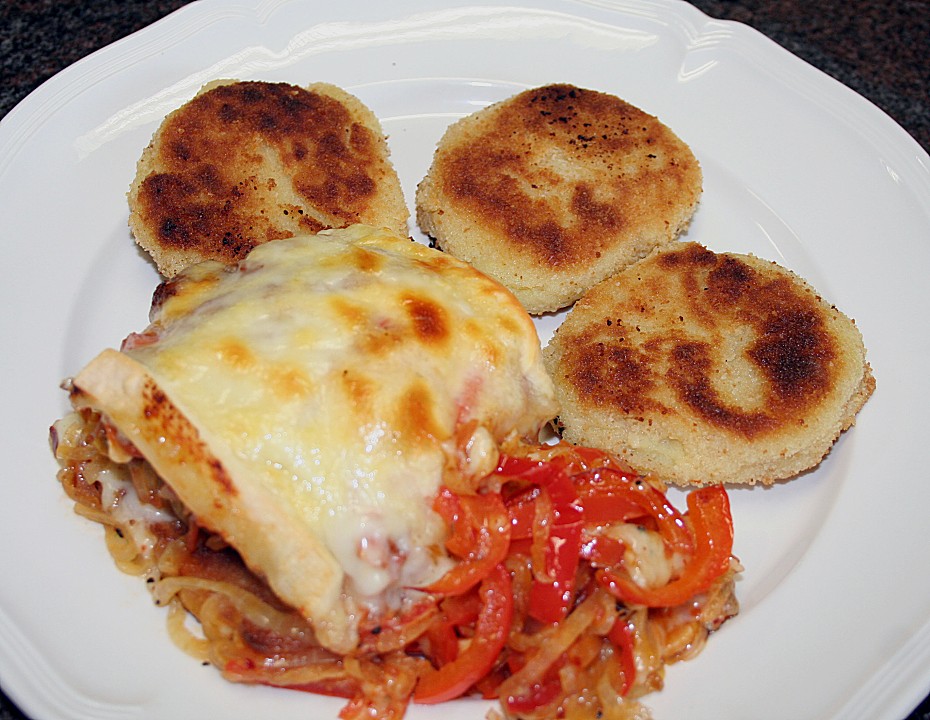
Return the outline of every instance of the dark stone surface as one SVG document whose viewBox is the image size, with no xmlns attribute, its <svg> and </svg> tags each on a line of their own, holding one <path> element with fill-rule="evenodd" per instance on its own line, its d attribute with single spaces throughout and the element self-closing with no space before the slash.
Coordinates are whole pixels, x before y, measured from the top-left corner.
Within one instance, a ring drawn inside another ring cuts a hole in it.
<svg viewBox="0 0 930 720">
<path fill-rule="evenodd" d="M 908 131 L 930 153 L 930 3 L 926 0 L 820 0 L 814 4 L 805 0 L 696 0 L 692 3 L 711 16 L 746 23 L 873 102 Z M 22 1 L 4 0 L 0 5 L 0 118 L 49 77 L 82 57 L 137 30 L 185 4 L 182 0 L 67 0 Z M 25 717 L 0 693 L 0 720 L 21 720 Z M 906 720 L 930 720 L 930 698 L 926 699 Z"/>
<path fill-rule="evenodd" d="M 926 149 L 930 152 L 930 5 L 927 0 L 821 0 L 815 4 L 800 0 L 698 0 L 692 3 L 712 17 L 740 21 L 757 29 L 781 45 L 869 99 L 904 127 Z M 91 0 L 46 0 L 19 2 L 0 2 L 0 117 L 46 79 L 88 53 L 121 38 L 186 4 L 181 0 Z"/>
<path fill-rule="evenodd" d="M 870 100 L 909 132 L 930 153 L 930 3 L 926 0 L 893 0 L 886 2 L 867 0 L 819 0 L 815 3 L 799 0 L 699 0 L 692 3 L 710 16 L 738 21 L 753 27 L 795 54 Z"/>
</svg>

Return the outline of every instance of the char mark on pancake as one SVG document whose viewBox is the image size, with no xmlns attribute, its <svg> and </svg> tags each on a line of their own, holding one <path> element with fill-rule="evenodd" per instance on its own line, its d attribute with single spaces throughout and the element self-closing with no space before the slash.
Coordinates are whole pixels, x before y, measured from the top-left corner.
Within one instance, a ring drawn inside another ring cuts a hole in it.
<svg viewBox="0 0 930 720">
<path fill-rule="evenodd" d="M 509 287 L 532 314 L 555 310 L 570 304 L 592 285 L 677 237 L 687 227 L 701 194 L 701 166 L 687 145 L 659 120 L 615 96 L 564 84 L 531 89 L 460 120 L 449 128 L 439 144 L 429 172 L 417 191 L 417 220 L 421 227 L 445 250 L 468 261 Z"/>
<path fill-rule="evenodd" d="M 594 288 L 577 303 L 546 349 L 545 356 L 559 395 L 564 436 L 572 442 L 590 444 L 625 454 L 633 465 L 680 484 L 711 482 L 768 483 L 796 475 L 818 463 L 869 397 L 875 385 L 860 333 L 852 321 L 820 297 L 810 285 L 786 269 L 751 256 L 715 253 L 693 242 L 664 248 Z"/>
<path fill-rule="evenodd" d="M 263 242 L 359 223 L 388 227 L 405 235 L 408 215 L 396 173 L 391 165 L 386 141 L 376 116 L 356 98 L 336 87 L 321 83 L 304 88 L 282 83 L 254 82 L 222 82 L 212 84 L 165 119 L 142 156 L 129 196 L 131 228 L 139 244 L 151 254 L 163 275 L 170 277 L 191 262 L 208 259 L 234 264 Z"/>
</svg>

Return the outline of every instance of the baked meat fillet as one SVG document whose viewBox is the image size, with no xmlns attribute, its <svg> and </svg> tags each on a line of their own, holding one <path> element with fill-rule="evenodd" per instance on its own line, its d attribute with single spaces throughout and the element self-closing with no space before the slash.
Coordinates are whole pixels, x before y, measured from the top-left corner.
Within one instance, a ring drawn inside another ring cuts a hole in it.
<svg viewBox="0 0 930 720">
<path fill-rule="evenodd" d="M 498 444 L 508 438 L 533 438 L 556 413 L 552 385 L 542 365 L 540 345 L 532 322 L 509 291 L 454 258 L 381 229 L 358 226 L 264 244 L 231 269 L 218 262 L 199 263 L 159 287 L 148 330 L 127 338 L 122 351 L 106 350 L 72 379 L 73 405 L 98 411 L 114 429 L 114 442 L 143 457 L 199 523 L 233 547 L 279 598 L 312 622 L 318 640 L 331 651 L 346 652 L 357 647 L 359 622 L 399 610 L 411 592 L 441 576 L 452 563 L 442 546 L 446 529 L 431 505 L 441 485 L 464 490 L 496 467 Z"/>
</svg>

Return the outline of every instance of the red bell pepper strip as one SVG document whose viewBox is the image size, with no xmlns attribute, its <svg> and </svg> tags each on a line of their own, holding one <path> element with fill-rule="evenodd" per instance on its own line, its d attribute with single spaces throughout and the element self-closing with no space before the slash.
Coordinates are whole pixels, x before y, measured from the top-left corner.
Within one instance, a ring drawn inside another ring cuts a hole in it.
<svg viewBox="0 0 930 720">
<path fill-rule="evenodd" d="M 552 582 L 546 582 L 535 579 L 530 588 L 528 613 L 541 622 L 552 623 L 564 620 L 573 604 L 576 581 L 576 573 L 579 565 L 582 542 L 582 522 L 555 524 L 550 528 L 545 556 L 545 574 Z"/>
<path fill-rule="evenodd" d="M 533 535 L 533 528 L 536 511 L 536 501 L 540 492 L 538 486 L 532 486 L 509 498 L 505 502 L 510 521 L 510 527 L 511 541 L 531 539 Z"/>
<path fill-rule="evenodd" d="M 511 527 L 511 553 L 522 552 L 525 539 L 531 539 L 530 554 L 534 564 L 534 579 L 529 592 L 528 614 L 542 622 L 553 623 L 565 618 L 573 603 L 577 570 L 580 560 L 582 542 L 583 516 L 575 486 L 566 470 L 568 464 L 561 455 L 549 461 L 541 461 L 503 455 L 496 472 L 501 476 L 511 478 L 526 486 L 508 499 L 507 504 Z"/>
<path fill-rule="evenodd" d="M 451 662 L 420 677 L 414 693 L 415 702 L 429 704 L 443 702 L 461 696 L 492 669 L 509 635 L 513 613 L 512 581 L 504 564 L 499 564 L 482 580 L 479 590 L 482 607 L 475 625 L 475 632 L 468 646 Z"/>
<path fill-rule="evenodd" d="M 547 480 L 556 470 L 555 463 L 541 460 L 536 460 L 526 457 L 518 457 L 501 454 L 495 474 L 507 478 L 511 478 L 530 483 L 545 484 Z"/>
<path fill-rule="evenodd" d="M 556 471 L 539 478 L 541 484 L 534 511 L 532 556 L 534 565 L 534 580 L 530 588 L 528 608 L 529 615 L 542 622 L 553 623 L 563 620 L 567 615 L 574 601 L 576 574 L 580 560 L 582 543 L 583 515 L 573 481 L 564 473 Z"/>
<path fill-rule="evenodd" d="M 557 672 L 549 672 L 541 681 L 532 685 L 527 693 L 520 695 L 511 695 L 504 699 L 508 710 L 518 715 L 531 713 L 552 703 L 564 693 L 560 677 Z"/>
<path fill-rule="evenodd" d="M 728 569 L 731 556 L 733 539 L 733 526 L 726 490 L 721 486 L 712 486 L 693 491 L 687 496 L 688 517 L 695 543 L 694 552 L 680 576 L 665 585 L 654 588 L 641 587 L 621 568 L 599 570 L 598 581 L 616 597 L 628 605 L 655 607 L 672 607 L 688 601 L 698 594 L 708 589 L 712 582 Z"/>
<path fill-rule="evenodd" d="M 428 628 L 424 635 L 429 647 L 429 655 L 437 665 L 444 665 L 453 661 L 458 656 L 458 639 L 452 624 L 448 622 L 438 622 Z"/>
<path fill-rule="evenodd" d="M 440 609 L 445 620 L 453 626 L 471 626 L 476 621 L 481 609 L 481 602 L 477 592 L 450 596 L 443 599 L 440 604 Z"/>
<path fill-rule="evenodd" d="M 628 522 L 649 518 L 669 548 L 674 551 L 690 554 L 692 547 L 692 538 L 680 513 L 657 488 L 633 475 L 608 468 L 599 468 L 577 474 L 573 478 L 578 489 L 579 501 L 583 507 L 585 520 L 589 524 L 608 524 L 614 522 Z"/>
<path fill-rule="evenodd" d="M 448 551 L 457 557 L 465 557 L 470 553 L 477 540 L 474 519 L 466 516 L 466 509 L 463 505 L 459 495 L 447 488 L 441 488 L 434 501 L 433 506 L 436 511 L 443 519 L 449 531 L 445 544 Z"/>
<path fill-rule="evenodd" d="M 451 553 L 465 555 L 455 566 L 435 582 L 421 589 L 430 593 L 451 595 L 464 593 L 479 583 L 506 557 L 510 543 L 510 524 L 507 511 L 499 494 L 475 495 L 455 495 L 444 488 L 437 499 L 437 509 L 451 525 L 452 532 L 445 545 Z"/>
<path fill-rule="evenodd" d="M 608 567 L 622 563 L 624 559 L 626 550 L 626 544 L 615 538 L 604 535 L 596 535 L 592 537 L 583 538 L 582 557 L 594 567 Z"/>
<path fill-rule="evenodd" d="M 634 634 L 630 624 L 625 618 L 617 618 L 607 636 L 615 647 L 620 665 L 623 673 L 623 682 L 620 692 L 620 696 L 626 696 L 634 684 L 636 676 L 636 662 L 634 652 Z"/>
</svg>

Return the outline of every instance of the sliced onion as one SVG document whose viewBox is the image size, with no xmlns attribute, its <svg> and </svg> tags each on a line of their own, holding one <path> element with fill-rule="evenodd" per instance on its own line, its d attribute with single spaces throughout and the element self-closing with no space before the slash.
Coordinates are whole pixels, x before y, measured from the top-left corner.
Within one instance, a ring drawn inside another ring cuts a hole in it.
<svg viewBox="0 0 930 720">
<path fill-rule="evenodd" d="M 190 616 L 177 598 L 172 598 L 169 605 L 166 625 L 170 639 L 183 651 L 190 656 L 202 662 L 208 661 L 210 642 L 205 638 L 196 634 L 188 627 L 187 623 Z"/>
<path fill-rule="evenodd" d="M 165 578 L 157 582 L 153 594 L 158 602 L 165 604 L 181 590 L 197 590 L 213 592 L 226 596 L 246 619 L 257 627 L 270 630 L 284 637 L 299 637 L 309 632 L 309 627 L 303 619 L 277 609 L 260 599 L 253 593 L 231 583 L 194 577 L 178 576 Z"/>
<path fill-rule="evenodd" d="M 538 648 L 525 665 L 500 685 L 498 694 L 502 698 L 514 697 L 527 694 L 532 686 L 542 680 L 549 669 L 592 624 L 596 622 L 603 613 L 609 612 L 614 603 L 605 593 L 596 592 L 586 599 L 572 611 L 564 621 L 538 633 Z"/>
</svg>

